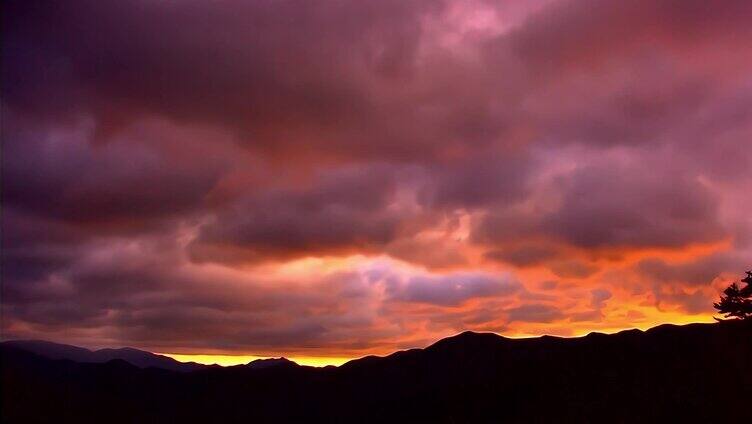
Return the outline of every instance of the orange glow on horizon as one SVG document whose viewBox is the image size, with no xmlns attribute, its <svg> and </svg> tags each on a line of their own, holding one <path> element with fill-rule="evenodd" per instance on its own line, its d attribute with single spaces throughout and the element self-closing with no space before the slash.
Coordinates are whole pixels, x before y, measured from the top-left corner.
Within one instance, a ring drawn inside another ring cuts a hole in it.
<svg viewBox="0 0 752 424">
<path fill-rule="evenodd" d="M 181 362 L 195 362 L 200 364 L 225 366 L 243 365 L 255 360 L 273 358 L 268 356 L 243 355 L 199 354 L 181 354 L 161 353 L 157 354 L 169 357 Z M 300 365 L 318 367 L 324 367 L 330 365 L 338 366 L 356 358 L 354 357 L 323 357 L 301 356 L 292 356 L 286 358 Z"/>
<path fill-rule="evenodd" d="M 695 323 L 711 323 L 715 322 L 712 314 L 703 314 L 691 316 L 684 315 L 680 312 L 664 312 L 663 317 L 671 316 L 669 320 L 657 321 L 648 321 L 626 326 L 605 325 L 601 327 L 592 325 L 574 326 L 567 322 L 532 325 L 528 324 L 528 329 L 511 329 L 503 334 L 490 331 L 504 337 L 516 339 L 539 337 L 545 335 L 572 338 L 582 337 L 594 332 L 611 334 L 626 330 L 637 329 L 644 331 L 663 324 L 685 325 Z M 181 362 L 194 362 L 207 365 L 219 365 L 224 367 L 247 364 L 253 360 L 275 358 L 280 356 L 241 355 L 233 354 L 194 354 L 154 352 L 157 354 L 169 357 Z M 349 356 L 309 356 L 301 355 L 283 356 L 300 365 L 316 367 L 339 366 L 347 362 L 369 355 L 385 356 L 404 349 L 394 348 L 390 349 L 385 349 L 379 352 L 366 352 Z M 434 342 L 446 337 L 450 337 L 460 332 L 452 334 L 447 334 L 434 340 Z M 432 342 L 422 346 L 414 346 L 414 348 L 424 348 L 429 346 Z M 481 330 L 473 330 L 479 332 L 488 332 Z"/>
</svg>

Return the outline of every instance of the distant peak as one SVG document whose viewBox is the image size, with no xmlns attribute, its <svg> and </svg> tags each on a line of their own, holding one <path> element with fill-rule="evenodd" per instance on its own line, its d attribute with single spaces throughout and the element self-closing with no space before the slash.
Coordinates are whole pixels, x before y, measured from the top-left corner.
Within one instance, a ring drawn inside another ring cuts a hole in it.
<svg viewBox="0 0 752 424">
<path fill-rule="evenodd" d="M 507 338 L 496 333 L 490 332 L 477 332 L 467 330 L 469 331 L 464 331 L 454 336 L 451 336 L 445 339 L 451 339 L 470 340 L 474 339 L 481 340 L 487 340 L 492 339 L 496 340 L 505 339 Z"/>
<path fill-rule="evenodd" d="M 252 361 L 247 364 L 247 366 L 253 369 L 261 369 L 282 366 L 297 366 L 298 364 L 288 359 L 283 357 L 273 358 L 257 359 Z"/>
<path fill-rule="evenodd" d="M 466 331 L 440 340 L 427 348 L 428 349 L 434 349 L 446 347 L 448 346 L 483 345 L 490 343 L 497 343 L 509 340 L 507 338 L 492 332 L 483 332 Z"/>
</svg>

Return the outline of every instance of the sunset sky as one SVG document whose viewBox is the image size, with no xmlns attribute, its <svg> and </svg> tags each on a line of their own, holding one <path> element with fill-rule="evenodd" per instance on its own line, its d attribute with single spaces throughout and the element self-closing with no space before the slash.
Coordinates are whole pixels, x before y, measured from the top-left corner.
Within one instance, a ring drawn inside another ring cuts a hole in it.
<svg viewBox="0 0 752 424">
<path fill-rule="evenodd" d="M 312 1 L 82 0 L 59 2 L 10 0 L 2 6 L 2 339 L 43 339 L 89 347 L 130 346 L 156 352 L 190 355 L 286 356 L 317 364 L 425 345 L 463 330 L 490 331 L 513 337 L 547 334 L 569 336 L 670 323 L 709 322 L 718 292 L 752 265 L 752 2 L 688 0 L 462 1 Z"/>
</svg>

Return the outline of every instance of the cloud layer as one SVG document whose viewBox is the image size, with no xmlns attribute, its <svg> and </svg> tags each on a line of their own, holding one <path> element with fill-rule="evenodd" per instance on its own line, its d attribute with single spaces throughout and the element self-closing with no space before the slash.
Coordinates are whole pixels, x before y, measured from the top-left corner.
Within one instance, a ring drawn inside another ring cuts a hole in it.
<svg viewBox="0 0 752 424">
<path fill-rule="evenodd" d="M 752 202 L 752 6 L 749 2 L 552 0 L 507 4 L 482 1 L 342 2 L 259 1 L 177 2 L 83 0 L 63 3 L 7 1 L 2 18 L 3 153 L 2 158 L 2 337 L 44 338 L 90 345 L 133 345 L 165 352 L 332 355 L 353 356 L 415 346 L 468 328 L 517 335 L 549 333 L 561 334 L 710 319 L 717 290 L 752 264 Z"/>
</svg>

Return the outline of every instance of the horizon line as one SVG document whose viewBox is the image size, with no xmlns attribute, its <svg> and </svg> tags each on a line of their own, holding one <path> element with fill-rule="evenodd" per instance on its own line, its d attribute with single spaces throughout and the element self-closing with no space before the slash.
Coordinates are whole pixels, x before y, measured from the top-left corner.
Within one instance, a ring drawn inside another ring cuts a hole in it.
<svg viewBox="0 0 752 424">
<path fill-rule="evenodd" d="M 395 350 L 385 354 L 369 354 L 351 357 L 341 356 L 275 355 L 270 356 L 242 354 L 192 354 L 157 352 L 153 350 L 154 354 L 166 356 L 181 362 L 193 362 L 205 365 L 215 365 L 223 367 L 228 367 L 247 364 L 253 360 L 283 358 L 290 360 L 299 365 L 315 367 L 340 366 L 348 362 L 368 357 L 386 357 L 399 352 L 415 349 L 424 349 L 444 339 L 455 337 L 463 333 L 491 334 L 510 339 L 519 340 L 546 337 L 553 337 L 565 339 L 575 339 L 585 337 L 591 334 L 601 334 L 610 335 L 632 330 L 645 331 L 666 325 L 682 326 L 696 324 L 714 324 L 718 321 L 710 320 L 701 321 L 673 322 L 654 323 L 650 325 L 634 326 L 629 328 L 611 329 L 602 331 L 592 330 L 573 335 L 566 336 L 550 334 L 528 335 L 507 335 L 492 331 L 463 330 L 440 338 L 427 345 L 420 347 L 412 347 Z"/>
<path fill-rule="evenodd" d="M 348 356 L 344 355 L 310 355 L 288 354 L 264 355 L 240 353 L 236 354 L 228 353 L 178 353 L 166 352 L 159 349 L 140 348 L 129 345 L 117 347 L 108 346 L 94 348 L 68 342 L 64 342 L 34 338 L 22 338 L 6 339 L 0 336 L 0 341 L 4 342 L 19 341 L 41 341 L 78 347 L 93 351 L 104 349 L 118 349 L 131 348 L 170 358 L 182 363 L 194 362 L 202 365 L 228 367 L 247 364 L 255 360 L 264 359 L 284 358 L 294 362 L 299 365 L 313 367 L 340 366 L 348 362 L 368 357 L 386 357 L 395 353 L 415 349 L 425 349 L 442 340 L 454 337 L 464 333 L 491 334 L 510 339 L 518 340 L 545 337 L 554 337 L 564 339 L 575 339 L 585 337 L 591 334 L 601 334 L 610 335 L 632 330 L 646 331 L 658 327 L 666 325 L 682 326 L 694 324 L 713 324 L 717 322 L 717 318 L 711 314 L 698 316 L 696 320 L 676 320 L 658 323 L 649 323 L 627 327 L 617 327 L 582 331 L 569 335 L 564 335 L 548 333 L 534 334 L 505 334 L 493 331 L 475 330 L 468 329 L 440 337 L 425 345 L 393 350 L 387 353 L 368 353 L 361 355 Z"/>
</svg>

